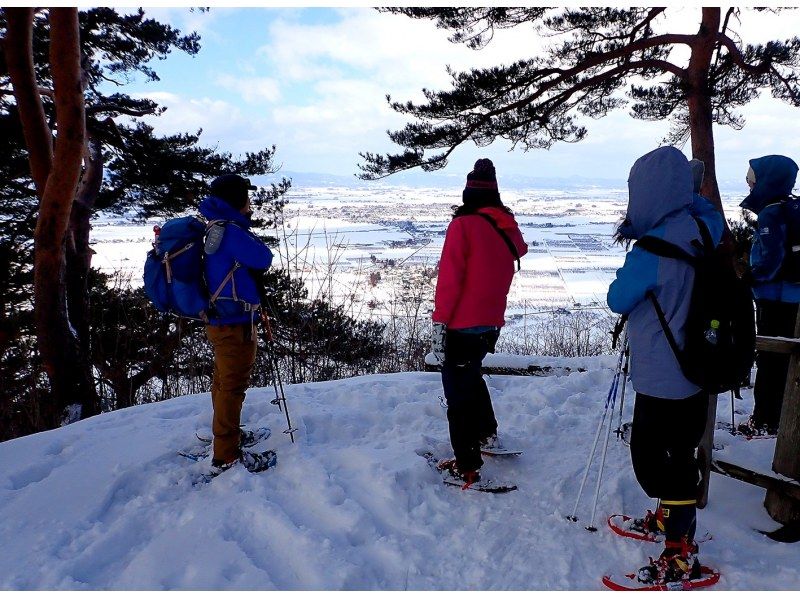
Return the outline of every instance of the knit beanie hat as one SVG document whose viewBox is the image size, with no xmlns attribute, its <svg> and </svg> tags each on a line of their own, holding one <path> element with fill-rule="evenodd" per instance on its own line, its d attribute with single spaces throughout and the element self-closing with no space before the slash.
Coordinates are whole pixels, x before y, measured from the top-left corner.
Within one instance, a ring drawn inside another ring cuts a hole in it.
<svg viewBox="0 0 800 598">
<path fill-rule="evenodd" d="M 214 179 L 210 185 L 210 193 L 215 196 L 223 200 L 236 210 L 240 210 L 246 205 L 248 198 L 248 191 L 256 189 L 256 186 L 252 185 L 248 179 L 235 174 L 224 174 Z"/>
<path fill-rule="evenodd" d="M 469 206 L 474 205 L 478 207 L 492 205 L 502 205 L 500 199 L 497 182 L 495 168 L 491 160 L 483 158 L 476 161 L 472 171 L 468 173 L 465 188 L 462 194 L 464 204 Z"/>
</svg>

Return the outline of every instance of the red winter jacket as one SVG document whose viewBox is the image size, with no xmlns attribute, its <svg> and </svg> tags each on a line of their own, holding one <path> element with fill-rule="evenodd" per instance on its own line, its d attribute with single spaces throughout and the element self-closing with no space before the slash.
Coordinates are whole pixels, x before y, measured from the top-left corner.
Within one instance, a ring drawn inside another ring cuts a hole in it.
<svg viewBox="0 0 800 598">
<path fill-rule="evenodd" d="M 448 227 L 442 252 L 435 296 L 435 307 L 432 317 L 433 321 L 443 323 L 450 329 L 460 329 L 478 326 L 503 326 L 507 297 L 516 266 L 516 261 L 508 246 L 496 229 L 481 216 L 473 214 L 454 218 Z M 520 257 L 527 253 L 528 248 L 513 216 L 502 208 L 487 207 L 477 210 L 491 217 L 515 245 Z"/>
</svg>

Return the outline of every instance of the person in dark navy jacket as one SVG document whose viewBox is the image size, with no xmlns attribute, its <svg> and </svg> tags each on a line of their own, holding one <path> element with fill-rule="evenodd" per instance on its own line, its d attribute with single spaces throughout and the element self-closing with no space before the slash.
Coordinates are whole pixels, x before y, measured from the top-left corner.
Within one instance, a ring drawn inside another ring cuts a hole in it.
<svg viewBox="0 0 800 598">
<path fill-rule="evenodd" d="M 208 287 L 211 291 L 213 309 L 206 327 L 207 335 L 214 348 L 214 368 L 212 388 L 213 419 L 212 428 L 214 437 L 213 448 L 212 473 L 216 474 L 240 461 L 252 472 L 267 466 L 259 461 L 260 454 L 242 451 L 240 444 L 240 419 L 243 402 L 255 361 L 257 346 L 255 325 L 260 305 L 257 277 L 272 264 L 272 251 L 251 232 L 249 191 L 254 189 L 249 180 L 234 174 L 226 174 L 214 179 L 210 186 L 210 194 L 200 203 L 200 211 L 209 224 L 206 240 L 205 274 Z"/>
<path fill-rule="evenodd" d="M 756 320 L 758 335 L 793 337 L 800 298 L 800 283 L 787 280 L 783 266 L 786 258 L 787 232 L 783 203 L 791 193 L 796 181 L 799 166 L 787 156 L 769 155 L 748 161 L 750 165 L 746 179 L 751 191 L 740 205 L 757 215 L 757 224 L 750 256 L 750 278 L 756 303 Z M 756 363 L 757 370 L 754 392 L 755 406 L 751 419 L 739 429 L 748 435 L 773 434 L 778 431 L 790 356 L 767 352 L 758 352 Z"/>
<path fill-rule="evenodd" d="M 611 311 L 627 316 L 631 382 L 636 393 L 630 448 L 634 472 L 638 481 L 648 496 L 659 499 L 659 507 L 638 523 L 642 531 L 664 532 L 665 548 L 660 557 L 638 571 L 642 583 L 660 583 L 700 576 L 695 540 L 697 485 L 700 477 L 695 452 L 706 426 L 709 395 L 685 377 L 663 330 L 649 294 L 653 292 L 664 313 L 679 347 L 685 343 L 685 328 L 694 280 L 694 268 L 682 260 L 658 256 L 634 244 L 609 288 L 607 299 Z M 665 146 L 642 156 L 634 163 L 628 179 L 629 201 L 625 220 L 617 232 L 618 238 L 629 241 L 647 236 L 662 239 L 692 254 L 698 253 L 694 243 L 701 238 L 699 219 L 707 228 L 715 245 L 721 240 L 725 224 L 721 214 L 694 190 L 692 170 L 686 157 L 674 147 Z"/>
</svg>

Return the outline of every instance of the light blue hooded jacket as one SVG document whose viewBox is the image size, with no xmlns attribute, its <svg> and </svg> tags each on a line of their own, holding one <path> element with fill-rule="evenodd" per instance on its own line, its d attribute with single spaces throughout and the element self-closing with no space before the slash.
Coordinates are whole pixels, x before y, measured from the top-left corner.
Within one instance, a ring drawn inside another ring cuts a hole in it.
<svg viewBox="0 0 800 598">
<path fill-rule="evenodd" d="M 794 187 L 798 170 L 797 164 L 788 157 L 777 155 L 770 155 L 748 161 L 755 175 L 755 184 L 749 195 L 741 202 L 740 206 L 751 211 L 757 215 L 757 229 L 754 234 L 753 243 L 750 256 L 750 262 L 753 279 L 753 294 L 756 299 L 770 300 L 791 303 L 800 303 L 800 284 L 787 282 L 781 279 L 780 272 L 785 256 L 787 231 L 782 204 Z"/>
<path fill-rule="evenodd" d="M 682 260 L 659 257 L 634 245 L 609 288 L 607 299 L 609 308 L 616 313 L 628 315 L 628 338 L 631 354 L 630 372 L 633 388 L 640 393 L 665 399 L 683 399 L 699 392 L 701 388 L 686 379 L 663 331 L 652 302 L 646 296 L 649 290 L 654 292 L 678 345 L 685 343 L 685 327 L 694 279 L 694 269 Z M 714 245 L 719 244 L 724 228 L 723 216 L 706 200 L 693 192 L 692 173 L 686 156 L 674 147 L 666 146 L 644 155 L 634 163 L 628 179 L 629 201 L 627 212 L 628 225 L 620 231 L 625 237 L 636 240 L 646 235 L 662 239 L 693 255 L 699 253 L 691 241 L 702 239 L 694 216 L 706 223 Z"/>
</svg>

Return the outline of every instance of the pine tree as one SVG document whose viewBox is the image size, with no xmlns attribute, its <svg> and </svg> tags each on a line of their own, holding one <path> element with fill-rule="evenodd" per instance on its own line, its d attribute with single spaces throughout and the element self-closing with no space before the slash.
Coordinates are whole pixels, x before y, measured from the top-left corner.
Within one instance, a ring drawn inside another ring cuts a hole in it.
<svg viewBox="0 0 800 598">
<path fill-rule="evenodd" d="M 557 141 L 578 142 L 589 132 L 579 117 L 599 118 L 631 101 L 630 116 L 645 120 L 670 120 L 673 128 L 666 142 L 679 143 L 691 138 L 692 156 L 705 162 L 705 176 L 701 192 L 722 210 L 716 178 L 713 123 L 740 129 L 745 122 L 737 110 L 766 90 L 779 99 L 800 107 L 800 38 L 747 45 L 739 41 L 737 26 L 746 16 L 745 9 L 709 7 L 698 8 L 699 24 L 695 33 L 656 32 L 671 8 L 513 8 L 473 7 L 465 8 L 390 8 L 378 10 L 436 21 L 437 26 L 452 32 L 450 40 L 478 50 L 488 45 L 497 29 L 526 26 L 552 43 L 541 54 L 503 66 L 451 73 L 452 88 L 445 91 L 423 90 L 426 100 L 422 103 L 388 101 L 394 110 L 415 120 L 388 136 L 405 151 L 386 155 L 362 153 L 361 178 L 375 179 L 418 166 L 428 171 L 443 168 L 454 149 L 469 140 L 482 147 L 502 137 L 525 149 L 548 148 Z M 689 51 L 689 59 L 680 63 L 674 58 L 679 48 Z M 628 84 L 627 99 L 621 93 Z"/>
<path fill-rule="evenodd" d="M 54 29 L 60 10 L 5 8 L 0 13 L 0 126 L 4 155 L 9 157 L 0 166 L 3 188 L 8 190 L 8 200 L 3 207 L 4 228 L 0 237 L 0 256 L 13 266 L 8 275 L 15 278 L 31 277 L 29 262 L 17 250 L 33 252 L 40 275 L 35 290 L 39 355 L 49 379 L 49 397 L 24 409 L 35 430 L 58 426 L 68 406 L 79 400 L 81 418 L 98 413 L 101 407 L 95 388 L 91 356 L 90 309 L 88 283 L 93 252 L 89 244 L 92 216 L 97 210 L 134 211 L 140 216 L 171 215 L 186 209 L 207 190 L 208 181 L 222 172 L 236 172 L 248 176 L 274 173 L 274 146 L 236 159 L 231 154 L 199 146 L 200 133 L 159 136 L 139 118 L 159 115 L 163 110 L 152 100 L 136 99 L 116 90 L 110 94 L 104 91 L 111 80 L 121 89 L 133 74 L 157 81 L 158 76 L 149 64 L 154 58 L 165 59 L 174 49 L 193 55 L 200 50 L 198 34 L 183 35 L 176 29 L 146 17 L 142 9 L 127 15 L 109 7 L 69 12 L 72 52 L 59 51 L 56 42 L 65 35 Z M 14 294 L 14 286 L 1 289 L 2 329 L 12 329 L 24 319 L 25 305 Z M 290 183 L 284 180 L 257 195 L 255 204 L 279 204 Z M 46 203 L 49 180 L 69 163 L 73 180 L 50 187 L 61 191 L 57 202 Z M 68 88 L 81 109 L 58 113 L 59 96 L 64 97 Z M 68 64 L 76 84 L 58 87 L 55 76 Z M 54 160 L 54 153 L 71 138 L 70 160 Z M 29 339 L 23 334 L 16 334 L 17 349 Z M 83 112 L 70 123 L 63 117 Z"/>
</svg>

